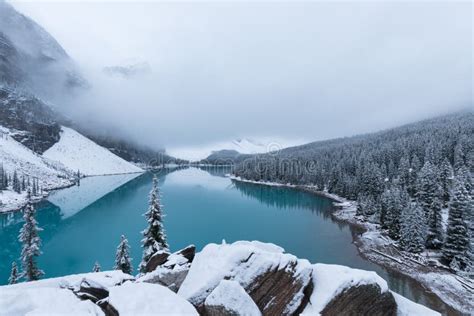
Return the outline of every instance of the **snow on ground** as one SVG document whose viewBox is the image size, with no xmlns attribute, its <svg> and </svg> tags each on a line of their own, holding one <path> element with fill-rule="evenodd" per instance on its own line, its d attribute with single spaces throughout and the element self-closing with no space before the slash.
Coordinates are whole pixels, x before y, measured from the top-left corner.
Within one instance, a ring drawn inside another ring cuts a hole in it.
<svg viewBox="0 0 474 316">
<path fill-rule="evenodd" d="M 65 189 L 54 191 L 49 195 L 48 200 L 52 203 L 61 208 L 61 211 L 64 218 L 70 217 L 91 204 L 97 200 L 140 175 L 136 173 L 132 174 L 125 174 L 104 176 L 88 177 L 81 179 L 79 186 L 75 185 Z"/>
<path fill-rule="evenodd" d="M 45 190 L 66 186 L 71 184 L 70 178 L 73 172 L 67 169 L 60 163 L 52 161 L 37 154 L 12 138 L 8 135 L 9 130 L 0 126 L 0 130 L 5 134 L 0 138 L 0 162 L 10 176 L 16 170 L 20 178 L 23 176 L 28 176 L 32 179 L 34 177 L 39 179 L 40 186 Z M 4 205 L 0 207 L 0 212 L 13 210 L 22 206 L 26 201 L 26 193 L 20 194 L 10 191 L 0 192 L 0 202 Z"/>
<path fill-rule="evenodd" d="M 0 316 L 41 315 L 104 315 L 98 306 L 89 301 L 80 301 L 69 288 L 77 288 L 82 280 L 86 278 L 107 287 L 112 287 L 126 280 L 132 279 L 132 277 L 119 271 L 108 271 L 104 272 L 80 274 L 31 282 L 26 282 L 8 286 L 0 286 Z"/>
<path fill-rule="evenodd" d="M 143 172 L 142 169 L 132 164 L 117 156 L 105 148 L 98 145 L 89 139 L 80 134 L 74 130 L 66 127 L 62 127 L 61 136 L 60 140 L 45 152 L 43 156 L 52 160 L 58 161 L 69 168 L 75 171 L 79 170 L 81 174 L 90 176 L 91 175 L 122 174 L 125 173 Z"/>
<path fill-rule="evenodd" d="M 223 306 L 228 311 L 235 313 L 235 315 L 250 316 L 258 316 L 262 314 L 253 300 L 237 282 L 230 280 L 221 280 L 219 284 L 210 294 L 205 301 L 205 305 L 212 306 Z"/>
<path fill-rule="evenodd" d="M 394 292 L 392 292 L 398 307 L 397 316 L 440 316 L 441 314 L 426 307 L 422 305 L 415 303 L 400 295 Z"/>
<path fill-rule="evenodd" d="M 166 287 L 157 284 L 143 283 L 135 283 L 127 282 L 120 286 L 109 288 L 109 303 L 116 308 L 120 316 L 149 315 L 167 315 L 172 316 L 185 315 L 199 315 L 194 307 L 186 300 L 170 290 Z"/>
<path fill-rule="evenodd" d="M 310 299 L 310 302 L 303 312 L 304 315 L 319 315 L 327 304 L 335 297 L 339 294 L 343 292 L 346 288 L 370 284 L 377 284 L 380 286 L 382 293 L 388 291 L 388 283 L 374 272 L 361 270 L 338 265 L 320 264 L 315 264 L 313 267 L 313 281 L 314 289 Z"/>
<path fill-rule="evenodd" d="M 210 144 L 202 144 L 198 146 L 176 147 L 167 148 L 166 152 L 171 156 L 192 161 L 198 161 L 206 158 L 214 152 L 222 150 L 234 150 L 242 154 L 249 154 L 266 153 L 272 151 L 280 150 L 288 147 L 300 145 L 307 142 L 304 140 L 298 140 L 262 138 L 258 140 L 246 138 L 238 139 L 231 141 L 227 141 Z"/>
</svg>

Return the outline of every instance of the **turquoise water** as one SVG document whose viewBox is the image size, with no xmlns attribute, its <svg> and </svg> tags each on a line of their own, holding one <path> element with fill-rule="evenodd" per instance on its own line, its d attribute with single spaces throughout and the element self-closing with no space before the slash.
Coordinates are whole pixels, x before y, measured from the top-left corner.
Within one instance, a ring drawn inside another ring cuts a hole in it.
<svg viewBox="0 0 474 316">
<path fill-rule="evenodd" d="M 199 250 L 208 243 L 232 242 L 238 240 L 256 240 L 275 243 L 283 247 L 288 252 L 315 262 L 339 264 L 376 271 L 389 282 L 391 289 L 422 303 L 443 311 L 445 306 L 437 299 L 417 286 L 414 282 L 395 273 L 388 272 L 360 257 L 356 248 L 352 243 L 354 231 L 347 225 L 334 221 L 330 216 L 332 204 L 330 200 L 297 190 L 235 182 L 222 176 L 227 170 L 187 168 L 171 172 L 159 172 L 159 184 L 166 216 L 164 222 L 171 250 L 177 250 L 194 243 Z M 146 211 L 152 176 L 149 172 L 132 179 L 113 177 L 89 178 L 84 180 L 79 188 L 73 188 L 51 195 L 50 200 L 37 204 L 37 219 L 43 230 L 40 235 L 43 241 L 42 254 L 38 261 L 48 277 L 91 271 L 95 261 L 99 261 L 103 270 L 112 269 L 116 247 L 123 233 L 130 242 L 134 267 L 138 267 L 141 257 L 140 242 L 146 223 L 142 214 Z M 0 284 L 6 284 L 12 262 L 19 257 L 20 247 L 17 237 L 22 224 L 21 212 L 0 216 Z M 119 186 L 108 193 L 108 187 Z"/>
</svg>

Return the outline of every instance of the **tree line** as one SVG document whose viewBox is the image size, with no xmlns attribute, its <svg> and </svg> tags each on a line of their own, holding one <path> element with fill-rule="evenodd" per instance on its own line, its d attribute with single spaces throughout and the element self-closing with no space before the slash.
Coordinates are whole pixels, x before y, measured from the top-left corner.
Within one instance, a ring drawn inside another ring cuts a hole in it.
<svg viewBox="0 0 474 316">
<path fill-rule="evenodd" d="M 356 217 L 379 224 L 382 229 L 406 251 L 416 253 L 429 249 L 440 250 L 442 262 L 457 271 L 473 271 L 473 184 L 472 173 L 474 169 L 474 112 L 470 111 L 435 118 L 376 133 L 313 143 L 262 155 L 257 155 L 236 164 L 234 174 L 243 178 L 256 181 L 267 181 L 287 184 L 308 185 L 358 202 Z M 448 214 L 447 228 L 443 230 L 442 214 Z"/>
</svg>

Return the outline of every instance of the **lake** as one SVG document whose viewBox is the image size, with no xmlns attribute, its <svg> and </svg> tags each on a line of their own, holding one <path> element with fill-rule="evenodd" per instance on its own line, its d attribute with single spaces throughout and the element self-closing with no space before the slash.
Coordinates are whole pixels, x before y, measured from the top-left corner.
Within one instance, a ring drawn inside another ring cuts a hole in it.
<svg viewBox="0 0 474 316">
<path fill-rule="evenodd" d="M 361 269 L 374 270 L 387 280 L 391 289 L 413 300 L 443 312 L 452 311 L 447 306 L 412 280 L 394 272 L 387 271 L 361 257 L 352 241 L 354 234 L 361 233 L 331 218 L 332 203 L 329 199 L 289 188 L 266 186 L 233 181 L 223 175 L 230 170 L 209 167 L 200 169 L 192 168 L 173 170 L 164 170 L 158 173 L 160 190 L 165 213 L 164 224 L 171 250 L 175 251 L 194 243 L 199 250 L 207 243 L 220 243 L 224 240 L 229 243 L 238 240 L 257 240 L 278 244 L 288 252 L 312 262 L 339 264 Z M 123 233 L 129 239 L 134 268 L 138 266 L 141 259 L 141 232 L 147 224 L 143 216 L 147 209 L 149 192 L 151 188 L 152 173 L 138 175 L 122 175 L 84 178 L 80 185 L 52 193 L 47 200 L 37 204 L 37 219 L 43 230 L 40 234 L 43 242 L 42 249 L 43 253 L 38 260 L 40 268 L 46 272 L 45 277 L 54 277 L 68 274 L 90 272 L 96 260 L 104 271 L 113 267 L 116 248 Z M 22 224 L 22 216 L 20 212 L 0 215 L 0 284 L 6 284 L 10 272 L 11 262 L 18 259 L 20 252 L 18 234 Z"/>
</svg>

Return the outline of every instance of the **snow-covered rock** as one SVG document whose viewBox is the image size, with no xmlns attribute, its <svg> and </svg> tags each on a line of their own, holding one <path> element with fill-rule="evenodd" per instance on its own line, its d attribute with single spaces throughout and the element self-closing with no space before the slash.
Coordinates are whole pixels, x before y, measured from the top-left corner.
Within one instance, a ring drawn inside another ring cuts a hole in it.
<svg viewBox="0 0 474 316">
<path fill-rule="evenodd" d="M 100 284 L 101 287 L 108 288 L 122 283 L 126 280 L 133 280 L 132 276 L 125 274 L 120 271 L 107 271 L 105 272 L 80 274 L 31 282 L 21 283 L 8 286 L 0 286 L 0 316 L 41 315 L 103 315 L 101 308 L 89 300 L 80 300 L 74 292 L 79 290 L 82 282 L 86 279 L 91 283 L 96 284 Z"/>
<path fill-rule="evenodd" d="M 164 252 L 160 252 L 150 258 L 149 262 L 146 265 L 145 270 L 150 272 L 142 276 L 136 281 L 140 282 L 144 282 L 158 284 L 168 287 L 172 291 L 177 292 L 187 275 L 194 257 L 195 255 L 195 245 L 191 245 L 173 254 L 171 254 Z"/>
<path fill-rule="evenodd" d="M 213 316 L 237 315 L 244 316 L 258 316 L 262 314 L 256 304 L 240 285 L 239 283 L 229 280 L 222 280 L 206 299 L 204 305 L 206 315 Z"/>
<path fill-rule="evenodd" d="M 199 315 L 194 307 L 190 303 L 167 288 L 161 285 L 146 283 L 137 283 L 127 282 L 120 286 L 113 287 L 109 289 L 109 303 L 118 311 L 120 316 L 135 315 L 183 315 Z"/>
<path fill-rule="evenodd" d="M 60 140 L 50 148 L 44 152 L 43 156 L 52 160 L 58 161 L 70 169 L 75 171 L 79 170 L 82 175 L 92 175 L 121 174 L 128 173 L 142 172 L 142 169 L 132 164 L 117 156 L 105 148 L 98 145 L 89 139 L 72 129 L 66 127 L 62 127 Z"/>
<path fill-rule="evenodd" d="M 208 296 L 219 284 L 222 279 L 233 280 L 239 283 L 256 303 L 263 314 L 272 315 L 292 314 L 303 308 L 306 304 L 304 292 L 311 284 L 311 275 L 312 269 L 309 261 L 299 259 L 292 255 L 284 253 L 282 248 L 272 244 L 266 244 L 255 241 L 241 241 L 231 244 L 209 244 L 199 253 L 195 257 L 188 274 L 180 288 L 178 294 L 189 300 L 199 310 L 203 309 L 204 302 Z"/>
</svg>

